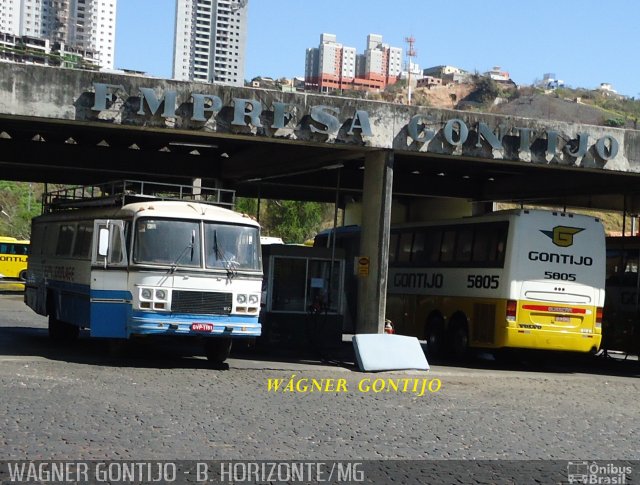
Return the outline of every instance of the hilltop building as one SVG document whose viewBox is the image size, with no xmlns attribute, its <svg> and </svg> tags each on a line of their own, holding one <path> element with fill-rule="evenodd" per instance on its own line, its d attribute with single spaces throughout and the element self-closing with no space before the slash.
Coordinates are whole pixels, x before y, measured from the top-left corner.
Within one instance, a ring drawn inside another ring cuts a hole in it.
<svg viewBox="0 0 640 485">
<path fill-rule="evenodd" d="M 510 74 L 506 71 L 502 71 L 501 66 L 494 66 L 492 69 L 484 73 L 484 75 L 495 81 L 505 82 L 510 80 Z"/>
<path fill-rule="evenodd" d="M 173 79 L 221 83 L 238 86 L 244 86 L 244 71 L 247 29 L 248 0 L 176 0 L 176 15 L 173 72 Z"/>
<path fill-rule="evenodd" d="M 423 69 L 422 74 L 425 78 L 437 78 L 441 79 L 443 84 L 466 82 L 471 75 L 466 71 L 457 67 L 446 65 L 439 65 Z M 435 84 L 432 81 L 430 84 Z M 429 83 L 427 80 L 426 83 Z"/>
<path fill-rule="evenodd" d="M 556 89 L 564 86 L 564 81 L 557 78 L 556 73 L 544 73 L 543 79 L 539 85 L 546 89 Z"/>
<path fill-rule="evenodd" d="M 101 68 L 113 69 L 114 63 L 116 7 L 117 0 L 3 0 L 0 4 L 0 31 L 6 34 L 3 40 L 3 59 L 18 62 L 30 62 L 30 57 L 37 56 L 37 52 L 29 50 L 33 46 L 36 51 L 44 49 L 50 55 L 52 50 L 64 56 L 81 56 L 91 62 L 96 61 Z M 30 46 L 23 58 L 20 47 L 24 45 Z M 16 41 L 14 47 L 6 47 Z M 24 38 L 24 40 L 15 41 L 15 38 Z M 43 44 L 35 40 L 48 41 Z"/>
<path fill-rule="evenodd" d="M 371 33 L 367 37 L 367 47 L 363 54 L 357 54 L 354 47 L 344 46 L 337 42 L 336 35 L 324 33 L 320 37 L 320 45 L 316 48 L 310 48 L 306 51 L 305 74 L 305 89 L 310 91 L 329 92 L 337 90 L 348 90 L 379 91 L 396 82 L 401 74 L 402 49 L 384 44 L 381 35 Z"/>
</svg>

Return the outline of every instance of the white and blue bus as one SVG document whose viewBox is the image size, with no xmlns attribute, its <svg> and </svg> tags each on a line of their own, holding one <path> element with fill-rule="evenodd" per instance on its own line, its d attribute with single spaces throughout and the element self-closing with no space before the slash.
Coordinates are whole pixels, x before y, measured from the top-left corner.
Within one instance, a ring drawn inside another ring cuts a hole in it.
<svg viewBox="0 0 640 485">
<path fill-rule="evenodd" d="M 90 336 L 113 339 L 129 339 L 133 337 L 189 337 L 203 341 L 208 360 L 220 362 L 228 357 L 233 339 L 257 338 L 261 332 L 259 320 L 262 273 L 259 224 L 250 218 L 220 206 L 220 195 L 215 196 L 215 203 L 207 203 L 200 188 L 185 201 L 188 186 L 171 186 L 172 194 L 179 193 L 183 200 L 166 200 L 167 185 L 163 183 L 161 196 L 149 188 L 152 184 L 141 182 L 126 182 L 96 197 L 94 191 L 80 189 L 81 197 L 69 193 L 47 194 L 45 213 L 32 221 L 31 245 L 25 295 L 25 303 L 39 314 L 49 316 L 49 334 L 56 339 L 71 339 L 77 337 L 80 329 L 87 329 Z M 124 195 L 113 195 L 120 188 Z"/>
</svg>

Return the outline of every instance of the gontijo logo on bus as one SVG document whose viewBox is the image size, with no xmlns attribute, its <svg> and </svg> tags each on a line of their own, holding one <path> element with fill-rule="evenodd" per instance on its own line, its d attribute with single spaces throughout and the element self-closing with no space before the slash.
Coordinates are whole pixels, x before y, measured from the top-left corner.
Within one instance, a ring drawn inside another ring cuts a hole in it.
<svg viewBox="0 0 640 485">
<path fill-rule="evenodd" d="M 564 226 L 557 226 L 551 231 L 539 230 L 544 234 L 550 238 L 556 246 L 563 247 L 568 247 L 574 244 L 573 243 L 574 235 L 584 230 L 584 228 L 579 228 Z"/>
</svg>

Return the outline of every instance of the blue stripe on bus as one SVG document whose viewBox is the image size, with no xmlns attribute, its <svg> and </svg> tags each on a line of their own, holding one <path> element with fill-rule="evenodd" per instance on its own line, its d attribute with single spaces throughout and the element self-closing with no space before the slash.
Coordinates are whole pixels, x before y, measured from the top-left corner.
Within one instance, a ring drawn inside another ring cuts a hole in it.
<svg viewBox="0 0 640 485">
<path fill-rule="evenodd" d="M 104 301 L 98 302 L 92 301 L 91 306 L 91 311 L 90 334 L 92 337 L 115 338 L 127 338 L 129 335 L 127 331 L 127 322 L 129 321 L 132 311 L 130 302 L 120 301 L 112 301 L 114 302 Z"/>
<path fill-rule="evenodd" d="M 250 337 L 257 337 L 261 335 L 261 325 L 258 320 L 258 316 L 232 316 L 210 315 L 164 314 L 157 312 L 152 313 L 146 312 L 133 312 L 131 319 L 130 333 L 141 335 L 173 335 L 196 336 L 227 336 L 235 338 Z M 210 324 L 214 327 L 208 332 L 190 330 L 193 323 Z"/>
<path fill-rule="evenodd" d="M 132 296 L 131 292 L 126 290 L 101 290 L 93 289 L 89 292 L 92 299 L 96 299 L 127 300 L 131 300 Z"/>
</svg>

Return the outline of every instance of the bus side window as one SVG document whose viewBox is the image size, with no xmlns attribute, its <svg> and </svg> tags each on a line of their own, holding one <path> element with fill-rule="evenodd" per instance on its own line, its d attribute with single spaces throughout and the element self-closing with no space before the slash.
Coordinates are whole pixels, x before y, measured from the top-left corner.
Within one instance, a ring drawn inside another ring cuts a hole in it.
<svg viewBox="0 0 640 485">
<path fill-rule="evenodd" d="M 8 249 L 9 251 L 8 244 L 3 243 L 1 244 L 0 245 L 0 254 L 8 254 Z"/>
<path fill-rule="evenodd" d="M 455 262 L 468 262 L 471 260 L 473 239 L 473 226 L 459 228 L 457 236 L 456 253 Z"/>
<path fill-rule="evenodd" d="M 425 256 L 425 235 L 424 231 L 419 231 L 414 234 L 414 237 L 411 260 L 414 262 L 420 262 L 424 260 Z"/>
<path fill-rule="evenodd" d="M 454 259 L 454 254 L 456 238 L 456 231 L 452 229 L 443 231 L 442 242 L 440 249 L 440 262 L 447 263 L 451 263 Z"/>
<path fill-rule="evenodd" d="M 401 233 L 399 239 L 398 258 L 398 262 L 409 262 L 411 254 L 413 237 L 413 231 L 406 231 Z"/>
<path fill-rule="evenodd" d="M 508 225 L 500 225 L 502 226 L 491 232 L 491 237 L 489 249 L 489 259 L 492 265 L 494 265 L 498 267 L 504 264 L 505 253 Z"/>
<path fill-rule="evenodd" d="M 491 232 L 489 228 L 485 226 L 478 226 L 476 229 L 473 249 L 472 262 L 480 264 L 486 264 L 489 259 L 489 255 Z"/>
<path fill-rule="evenodd" d="M 70 256 L 75 232 L 75 226 L 71 224 L 62 224 L 59 229 L 57 243 L 55 253 L 56 256 Z"/>
<path fill-rule="evenodd" d="M 90 223 L 79 223 L 77 229 L 77 233 L 72 256 L 79 258 L 84 259 L 89 259 L 90 257 L 91 244 L 93 233 L 93 225 Z"/>
<path fill-rule="evenodd" d="M 121 233 L 121 229 L 118 225 L 111 226 L 111 238 L 110 242 L 108 264 L 119 264 L 123 263 L 124 257 L 123 249 L 122 244 L 123 236 Z"/>
<path fill-rule="evenodd" d="M 440 261 L 440 256 L 442 240 L 443 230 L 438 229 L 431 231 L 427 232 L 426 237 L 426 243 L 425 245 L 427 249 L 425 251 L 426 258 L 426 262 L 436 264 Z"/>
</svg>

